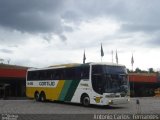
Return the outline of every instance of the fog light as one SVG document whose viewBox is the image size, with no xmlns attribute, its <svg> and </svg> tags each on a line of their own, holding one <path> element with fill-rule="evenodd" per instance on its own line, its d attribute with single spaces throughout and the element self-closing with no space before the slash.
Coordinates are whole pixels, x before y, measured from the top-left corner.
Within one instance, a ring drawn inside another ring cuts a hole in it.
<svg viewBox="0 0 160 120">
<path fill-rule="evenodd" d="M 109 103 L 107 104 L 113 104 L 113 100 L 109 100 Z"/>
</svg>

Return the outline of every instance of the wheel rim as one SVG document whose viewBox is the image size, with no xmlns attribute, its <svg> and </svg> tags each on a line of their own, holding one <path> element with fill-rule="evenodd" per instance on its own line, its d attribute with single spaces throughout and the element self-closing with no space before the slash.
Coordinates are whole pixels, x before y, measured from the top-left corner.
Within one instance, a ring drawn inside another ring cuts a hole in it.
<svg viewBox="0 0 160 120">
<path fill-rule="evenodd" d="M 44 97 L 42 95 L 41 99 L 42 103 L 44 101 Z"/>
<path fill-rule="evenodd" d="M 83 101 L 83 105 L 86 106 L 88 106 L 90 103 L 89 97 L 84 97 Z"/>
<path fill-rule="evenodd" d="M 44 95 L 41 96 L 41 101 L 44 102 L 45 98 L 44 100 Z"/>
<path fill-rule="evenodd" d="M 36 101 L 40 100 L 39 99 L 39 93 L 36 93 L 35 96 Z"/>
<path fill-rule="evenodd" d="M 45 95 L 43 92 L 40 96 L 41 101 L 44 102 L 46 100 Z"/>
</svg>

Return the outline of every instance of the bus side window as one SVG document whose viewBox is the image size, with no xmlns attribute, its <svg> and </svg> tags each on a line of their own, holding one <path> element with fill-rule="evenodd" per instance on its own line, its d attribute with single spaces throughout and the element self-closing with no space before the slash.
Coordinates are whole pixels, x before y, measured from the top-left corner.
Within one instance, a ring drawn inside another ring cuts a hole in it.
<svg viewBox="0 0 160 120">
<path fill-rule="evenodd" d="M 84 66 L 86 67 L 82 67 L 81 74 L 81 79 L 89 79 L 89 66 Z"/>
<path fill-rule="evenodd" d="M 45 80 L 51 80 L 52 78 L 52 70 L 47 70 L 45 73 Z"/>
<path fill-rule="evenodd" d="M 73 80 L 75 78 L 73 76 L 75 75 L 74 70 L 73 68 L 67 68 L 65 71 L 65 79 L 68 80 Z"/>
<path fill-rule="evenodd" d="M 53 80 L 55 80 L 55 70 L 50 70 L 51 78 Z"/>
<path fill-rule="evenodd" d="M 75 68 L 75 78 L 76 80 L 80 80 L 81 78 L 81 71 L 80 67 L 76 67 L 78 68 Z"/>
<path fill-rule="evenodd" d="M 33 81 L 34 80 L 38 80 L 39 73 L 40 72 L 36 71 L 31 72 L 33 73 L 32 76 Z"/>
<path fill-rule="evenodd" d="M 57 70 L 54 75 L 54 80 L 59 80 L 59 71 Z"/>
<path fill-rule="evenodd" d="M 32 71 L 28 71 L 28 75 L 27 79 L 29 80 L 33 80 L 33 72 Z"/>
<path fill-rule="evenodd" d="M 59 74 L 59 80 L 64 80 L 64 68 L 63 70 L 62 68 L 58 70 Z"/>
<path fill-rule="evenodd" d="M 43 71 L 39 71 L 39 78 L 37 79 L 42 80 L 43 80 L 44 76 L 44 72 Z"/>
<path fill-rule="evenodd" d="M 62 75 L 61 70 L 62 69 L 57 69 L 55 70 L 50 70 L 49 74 L 50 78 L 50 79 L 54 80 L 58 80 L 62 79 L 61 73 Z"/>
</svg>

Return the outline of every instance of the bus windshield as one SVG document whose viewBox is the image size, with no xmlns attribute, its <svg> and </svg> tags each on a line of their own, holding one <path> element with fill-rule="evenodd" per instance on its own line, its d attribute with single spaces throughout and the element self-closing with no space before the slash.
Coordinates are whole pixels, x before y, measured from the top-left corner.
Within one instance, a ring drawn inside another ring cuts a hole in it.
<svg viewBox="0 0 160 120">
<path fill-rule="evenodd" d="M 101 65 L 93 65 L 92 68 L 92 84 L 94 91 L 100 94 L 107 93 L 123 93 L 127 94 L 128 90 L 129 90 L 127 72 L 125 67 L 123 66 L 117 66 Z"/>
</svg>

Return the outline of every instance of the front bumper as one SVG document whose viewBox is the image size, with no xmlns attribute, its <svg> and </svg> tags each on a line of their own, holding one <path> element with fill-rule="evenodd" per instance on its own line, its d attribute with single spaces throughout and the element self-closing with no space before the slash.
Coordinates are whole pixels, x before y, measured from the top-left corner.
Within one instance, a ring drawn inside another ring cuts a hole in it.
<svg viewBox="0 0 160 120">
<path fill-rule="evenodd" d="M 130 99 L 129 97 L 121 97 L 119 98 L 111 98 L 113 99 L 109 98 L 111 99 L 104 100 L 104 103 L 108 105 L 112 105 L 125 104 L 129 103 Z"/>
<path fill-rule="evenodd" d="M 130 97 L 124 97 L 112 98 L 98 97 L 96 98 L 100 98 L 98 100 L 94 99 L 94 103 L 92 104 L 105 105 L 116 105 L 125 104 L 129 103 L 130 99 Z"/>
</svg>

